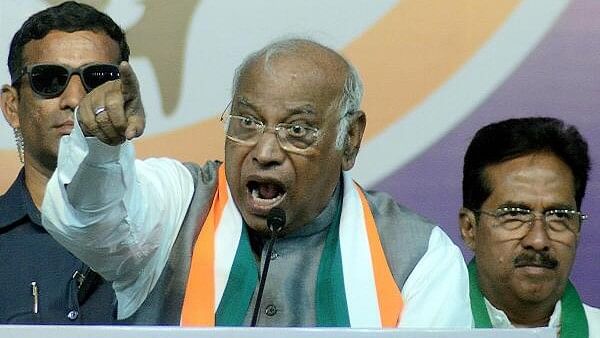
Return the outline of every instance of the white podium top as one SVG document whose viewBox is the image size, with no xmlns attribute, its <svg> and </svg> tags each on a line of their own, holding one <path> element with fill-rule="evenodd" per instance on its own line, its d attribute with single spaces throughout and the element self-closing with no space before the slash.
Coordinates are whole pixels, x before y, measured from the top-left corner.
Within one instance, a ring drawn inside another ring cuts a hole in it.
<svg viewBox="0 0 600 338">
<path fill-rule="evenodd" d="M 392 337 L 403 338 L 431 338 L 435 337 L 454 338 L 500 338 L 504 337 L 517 338 L 555 338 L 556 334 L 553 329 L 547 328 L 523 329 L 487 329 L 465 330 L 431 330 L 397 329 L 375 330 L 369 329 L 327 328 L 229 328 L 225 327 L 213 328 L 187 328 L 160 326 L 62 326 L 0 325 L 0 337 L 5 338 L 105 338 L 206 338 L 210 337 L 229 338 L 306 338 L 310 337 L 345 338 L 388 338 Z"/>
</svg>

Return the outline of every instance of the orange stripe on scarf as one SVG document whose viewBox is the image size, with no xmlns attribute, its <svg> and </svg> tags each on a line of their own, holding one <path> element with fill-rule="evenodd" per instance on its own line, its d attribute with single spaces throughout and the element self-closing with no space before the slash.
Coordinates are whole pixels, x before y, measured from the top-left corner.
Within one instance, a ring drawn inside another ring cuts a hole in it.
<svg viewBox="0 0 600 338">
<path fill-rule="evenodd" d="M 221 165 L 218 171 L 218 187 L 209 212 L 194 246 L 191 263 L 181 316 L 181 326 L 215 326 L 215 282 L 214 267 L 215 245 L 214 241 L 216 229 L 220 221 L 222 213 L 226 204 L 228 196 L 224 165 Z"/>
<path fill-rule="evenodd" d="M 394 279 L 386 259 L 377 230 L 374 219 L 365 196 L 361 188 L 356 184 L 356 189 L 360 197 L 364 215 L 373 268 L 374 277 L 377 293 L 380 314 L 382 327 L 397 327 L 403 307 L 403 302 L 401 294 Z"/>
<path fill-rule="evenodd" d="M 215 234 L 228 198 L 224 166 L 222 164 L 218 171 L 218 187 L 209 212 L 194 246 L 191 263 L 181 316 L 181 326 L 215 326 L 215 320 Z M 387 263 L 371 210 L 361 188 L 357 186 L 357 190 L 362 204 L 370 250 L 382 327 L 396 327 L 399 322 L 403 305 L 402 297 Z"/>
</svg>

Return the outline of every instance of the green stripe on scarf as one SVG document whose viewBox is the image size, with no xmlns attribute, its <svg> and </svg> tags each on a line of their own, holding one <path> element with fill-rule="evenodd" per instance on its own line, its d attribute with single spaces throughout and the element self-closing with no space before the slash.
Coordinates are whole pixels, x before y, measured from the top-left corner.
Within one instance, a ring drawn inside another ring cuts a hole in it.
<svg viewBox="0 0 600 338">
<path fill-rule="evenodd" d="M 224 293 L 217 309 L 215 321 L 215 326 L 242 326 L 254 292 L 258 281 L 258 268 L 250 246 L 249 238 L 246 224 L 244 223 L 242 227 L 242 231 L 239 243 Z"/>
<path fill-rule="evenodd" d="M 316 316 L 317 326 L 324 327 L 350 327 L 344 284 L 339 238 L 339 227 L 342 207 L 340 198 L 334 219 L 328 230 L 317 275 L 316 304 Z M 258 267 L 251 248 L 246 224 L 244 222 L 240 240 L 224 293 L 217 310 L 215 322 L 217 326 L 242 326 L 258 282 Z"/>
<path fill-rule="evenodd" d="M 339 236 L 339 231 L 341 212 L 341 197 L 337 209 L 333 222 L 329 228 L 324 246 L 317 277 L 316 302 L 316 312 L 317 326 L 324 327 L 349 327 L 350 325 L 345 292 Z"/>
<path fill-rule="evenodd" d="M 561 300 L 561 317 L 560 321 L 561 325 L 560 334 L 560 338 L 584 338 L 589 337 L 589 329 L 583 306 L 580 297 L 571 282 L 567 280 L 567 284 Z M 477 269 L 474 257 L 468 265 L 470 284 L 470 293 L 471 307 L 476 328 L 492 328 L 491 321 L 484 301 L 484 297 L 480 289 L 477 274 Z"/>
<path fill-rule="evenodd" d="M 570 281 L 568 281 L 561 299 L 561 327 L 560 338 L 578 338 L 582 337 L 586 338 L 589 337 L 589 330 L 586 315 L 580 297 L 578 293 Z"/>
<path fill-rule="evenodd" d="M 477 277 L 477 269 L 474 257 L 468 265 L 469 278 L 470 290 L 470 296 L 471 306 L 473 317 L 475 324 L 475 328 L 492 328 L 491 321 L 484 302 L 484 298 L 480 289 Z"/>
</svg>

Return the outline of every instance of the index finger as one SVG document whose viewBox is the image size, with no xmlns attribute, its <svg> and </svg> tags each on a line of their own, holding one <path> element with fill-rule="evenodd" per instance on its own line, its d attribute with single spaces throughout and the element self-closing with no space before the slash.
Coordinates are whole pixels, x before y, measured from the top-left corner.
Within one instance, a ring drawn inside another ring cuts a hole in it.
<svg viewBox="0 0 600 338">
<path fill-rule="evenodd" d="M 125 103 L 137 98 L 139 91 L 139 83 L 137 77 L 130 64 L 126 61 L 122 61 L 119 66 L 120 77 L 121 83 L 121 89 Z"/>
</svg>

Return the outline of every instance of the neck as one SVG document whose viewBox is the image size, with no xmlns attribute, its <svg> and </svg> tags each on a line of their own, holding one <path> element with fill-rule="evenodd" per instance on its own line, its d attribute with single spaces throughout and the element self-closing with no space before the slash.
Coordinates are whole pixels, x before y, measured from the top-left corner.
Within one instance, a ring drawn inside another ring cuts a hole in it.
<svg viewBox="0 0 600 338">
<path fill-rule="evenodd" d="M 518 311 L 505 311 L 508 318 L 513 325 L 518 328 L 539 327 L 543 327 L 548 326 L 551 316 L 553 312 L 554 308 L 552 308 L 549 313 L 547 310 L 537 313 L 535 312 L 540 310 L 536 307 L 532 307 L 528 310 L 525 310 L 525 308 L 518 309 Z M 531 311 L 528 313 L 524 312 L 526 311 Z"/>
<path fill-rule="evenodd" d="M 537 327 L 543 327 L 548 326 L 550 319 L 555 309 L 556 301 L 530 302 L 525 302 L 512 299 L 506 299 L 506 297 L 489 297 L 492 295 L 488 295 L 488 301 L 496 308 L 503 311 L 505 313 L 512 325 L 518 328 Z"/>
<path fill-rule="evenodd" d="M 44 198 L 45 189 L 50 177 L 52 173 L 45 170 L 41 170 L 35 166 L 29 165 L 26 160 L 24 167 L 25 175 L 25 184 L 31 196 L 34 203 L 38 209 L 40 209 Z"/>
</svg>

